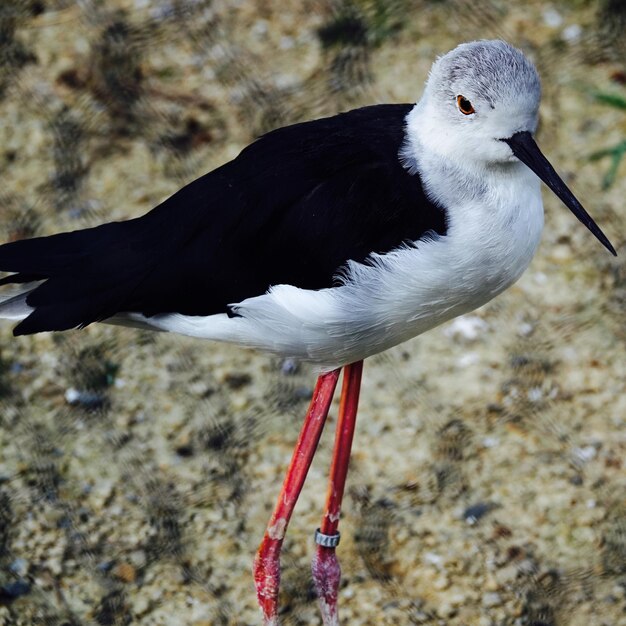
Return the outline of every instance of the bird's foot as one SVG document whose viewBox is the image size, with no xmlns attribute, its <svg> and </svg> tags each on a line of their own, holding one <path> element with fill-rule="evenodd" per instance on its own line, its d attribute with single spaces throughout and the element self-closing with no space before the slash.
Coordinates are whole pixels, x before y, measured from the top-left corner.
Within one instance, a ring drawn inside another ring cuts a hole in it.
<svg viewBox="0 0 626 626">
<path fill-rule="evenodd" d="M 325 547 L 321 545 L 317 545 L 315 554 L 313 558 L 311 568 L 314 585 L 318 598 L 324 626 L 339 626 L 337 604 L 339 587 L 341 576 L 341 570 L 334 547 Z"/>
<path fill-rule="evenodd" d="M 264 626 L 278 626 L 278 601 L 280 581 L 280 552 L 282 545 L 282 539 L 272 538 L 267 532 L 254 559 L 253 572 L 258 603 L 263 614 Z"/>
</svg>

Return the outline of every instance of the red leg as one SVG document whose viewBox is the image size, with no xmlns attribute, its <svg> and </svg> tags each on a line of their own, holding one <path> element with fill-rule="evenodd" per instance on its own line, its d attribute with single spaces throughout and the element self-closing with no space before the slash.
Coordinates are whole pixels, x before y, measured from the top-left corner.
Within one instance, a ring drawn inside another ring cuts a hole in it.
<svg viewBox="0 0 626 626">
<path fill-rule="evenodd" d="M 316 533 L 316 552 L 313 558 L 312 571 L 314 584 L 320 603 L 324 626 L 338 626 L 337 599 L 341 573 L 340 566 L 335 553 L 335 548 L 339 541 L 338 529 L 342 499 L 347 475 L 356 420 L 363 364 L 362 360 L 345 367 L 341 398 L 327 494 L 325 513 L 320 528 Z"/>
<path fill-rule="evenodd" d="M 264 623 L 268 626 L 278 624 L 278 598 L 280 578 L 280 553 L 287 526 L 300 493 L 317 447 L 329 410 L 339 375 L 340 368 L 318 378 L 311 402 L 301 431 L 275 508 L 255 558 L 253 569 L 258 602 L 264 615 Z"/>
</svg>

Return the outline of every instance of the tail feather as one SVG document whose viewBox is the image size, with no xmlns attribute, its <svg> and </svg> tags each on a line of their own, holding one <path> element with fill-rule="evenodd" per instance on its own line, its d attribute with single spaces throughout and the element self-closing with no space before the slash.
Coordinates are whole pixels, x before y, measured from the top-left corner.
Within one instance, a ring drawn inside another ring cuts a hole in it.
<svg viewBox="0 0 626 626">
<path fill-rule="evenodd" d="M 21 289 L 13 290 L 7 293 L 0 294 L 0 319 L 19 321 L 23 320 L 35 310 L 30 306 L 26 303 L 27 296 L 38 286 L 32 283 L 26 283 Z"/>
<path fill-rule="evenodd" d="M 0 271 L 14 272 L 0 280 L 0 285 L 24 285 L 16 292 L 0 295 L 0 318 L 20 320 L 13 333 L 18 335 L 80 327 L 111 317 L 120 310 L 129 294 L 151 268 L 151 255 L 136 245 L 137 219 L 124 222 L 114 222 L 93 228 L 8 243 L 0 247 Z M 40 281 L 34 287 L 32 280 Z"/>
<path fill-rule="evenodd" d="M 207 259 L 214 249 L 222 250 L 223 241 L 243 218 L 240 211 L 226 211 L 216 230 L 213 226 L 214 212 L 211 207 L 230 200 L 231 185 L 225 185 L 226 175 L 218 169 L 215 174 L 204 176 L 185 187 L 143 216 L 125 221 L 107 223 L 93 228 L 8 243 L 0 246 L 0 272 L 11 272 L 10 276 L 0 278 L 0 286 L 26 284 L 34 280 L 41 281 L 33 290 L 24 291 L 23 299 L 6 305 L 6 311 L 16 311 L 12 315 L 28 314 L 14 330 L 15 335 L 82 327 L 94 322 L 105 321 L 119 314 L 134 312 L 149 315 L 161 312 L 176 311 L 182 298 L 186 307 L 196 309 L 195 296 L 188 286 L 197 284 L 208 285 L 207 269 L 216 265 Z M 214 306 L 211 296 L 207 298 L 208 304 L 201 301 L 202 312 Z"/>
<path fill-rule="evenodd" d="M 11 284 L 31 283 L 43 280 L 46 276 L 40 276 L 32 274 L 20 273 L 16 273 L 0 279 L 0 286 Z"/>
<path fill-rule="evenodd" d="M 17 336 L 52 330 L 60 331 L 84 327 L 94 322 L 102 321 L 114 315 L 120 309 L 120 304 L 127 292 L 126 288 L 120 290 L 119 283 L 94 285 L 81 280 L 57 278 L 52 277 L 26 295 L 25 303 L 31 310 L 30 314 L 17 325 L 12 333 Z"/>
<path fill-rule="evenodd" d="M 7 272 L 12 272 L 27 275 L 40 275 L 46 277 L 64 269 L 81 253 L 82 245 L 89 235 L 98 228 L 84 230 L 62 233 L 50 236 L 14 241 L 0 246 L 0 270 Z M 14 282 L 13 277 L 6 277 L 3 281 Z"/>
</svg>

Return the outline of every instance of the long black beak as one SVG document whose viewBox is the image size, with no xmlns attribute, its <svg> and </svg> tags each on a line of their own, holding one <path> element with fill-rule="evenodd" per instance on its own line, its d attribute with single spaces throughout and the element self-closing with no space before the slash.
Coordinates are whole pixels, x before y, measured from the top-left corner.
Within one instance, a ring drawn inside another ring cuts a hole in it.
<svg viewBox="0 0 626 626">
<path fill-rule="evenodd" d="M 572 212 L 614 256 L 617 256 L 614 248 L 608 239 L 556 172 L 552 166 L 542 153 L 529 131 L 515 133 L 512 137 L 502 140 L 510 146 L 514 155 L 533 171 L 561 200 Z"/>
</svg>

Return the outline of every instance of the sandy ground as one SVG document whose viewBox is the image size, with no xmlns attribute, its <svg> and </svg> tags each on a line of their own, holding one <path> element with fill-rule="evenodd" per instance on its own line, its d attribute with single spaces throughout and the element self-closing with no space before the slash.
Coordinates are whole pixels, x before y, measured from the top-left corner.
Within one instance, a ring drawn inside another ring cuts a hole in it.
<svg viewBox="0 0 626 626">
<path fill-rule="evenodd" d="M 373 102 L 417 100 L 432 58 L 464 40 L 498 36 L 524 48 L 536 61 L 545 84 L 539 143 L 622 254 L 613 260 L 558 201 L 546 192 L 546 232 L 536 260 L 516 286 L 483 309 L 368 361 L 342 523 L 340 606 L 343 624 L 534 625 L 626 625 L 626 530 L 625 513 L 626 379 L 624 308 L 626 301 L 624 164 L 610 190 L 600 186 L 609 162 L 589 162 L 588 154 L 625 139 L 626 112 L 594 102 L 590 89 L 624 95 L 624 42 L 597 3 L 389 2 L 354 0 L 350 44 L 329 44 L 342 19 L 325 2 L 83 2 L 12 2 L 0 8 L 3 43 L 0 82 L 0 215 L 2 239 L 49 233 L 140 215 L 188 181 L 237 154 L 255 135 L 276 125 Z M 113 327 L 15 339 L 7 323 L 0 330 L 0 625 L 258 625 L 250 568 L 315 381 L 311 369 L 231 347 Z M 283 624 L 321 624 L 308 575 L 313 533 L 321 515 L 334 423 L 331 417 L 284 545 Z"/>
</svg>

